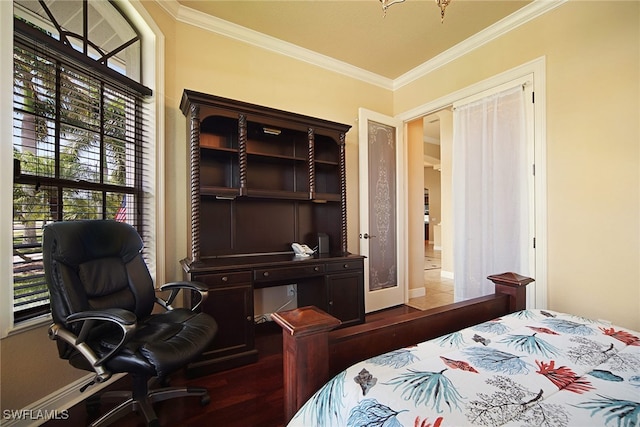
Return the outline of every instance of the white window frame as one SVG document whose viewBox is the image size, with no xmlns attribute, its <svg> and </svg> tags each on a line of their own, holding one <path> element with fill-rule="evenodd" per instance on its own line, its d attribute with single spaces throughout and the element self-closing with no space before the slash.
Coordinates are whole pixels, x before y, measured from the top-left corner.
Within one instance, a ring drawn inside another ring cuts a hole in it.
<svg viewBox="0 0 640 427">
<path fill-rule="evenodd" d="M 156 237 L 153 242 L 145 242 L 147 246 L 151 273 L 157 283 L 164 283 L 165 249 L 164 231 L 165 226 L 164 205 L 165 181 L 163 164 L 165 160 L 164 133 L 164 36 L 139 0 L 117 0 L 116 4 L 141 33 L 142 47 L 142 63 L 155 65 L 143 67 L 142 80 L 146 86 L 152 89 L 153 95 L 149 98 L 147 106 L 156 122 L 149 127 L 148 139 L 155 142 L 155 178 L 151 184 L 151 190 L 154 196 L 150 206 L 151 212 L 147 223 L 154 230 L 149 234 Z M 47 324 L 52 320 L 50 314 L 14 325 L 13 312 L 13 269 L 12 260 L 13 248 L 12 244 L 13 210 L 12 196 L 13 192 L 13 157 L 12 144 L 4 143 L 0 145 L 0 192 L 6 200 L 0 201 L 0 284 L 0 330 L 0 338 Z M 12 127 L 13 91 L 13 66 L 0 67 L 0 111 L 7 114 L 0 114 L 0 141 L 12 141 Z M 13 64 L 13 2 L 0 0 L 0 64 Z"/>
</svg>

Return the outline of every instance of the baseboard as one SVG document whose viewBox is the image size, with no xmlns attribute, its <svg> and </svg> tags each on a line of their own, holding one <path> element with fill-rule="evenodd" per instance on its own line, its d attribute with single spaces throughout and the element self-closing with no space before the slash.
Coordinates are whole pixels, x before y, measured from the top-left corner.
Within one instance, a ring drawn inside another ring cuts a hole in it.
<svg viewBox="0 0 640 427">
<path fill-rule="evenodd" d="M 413 288 L 409 289 L 409 299 L 413 298 L 422 297 L 426 295 L 426 292 L 424 287 L 420 287 L 418 288 Z"/>
<path fill-rule="evenodd" d="M 110 380 L 100 384 L 93 385 L 88 388 L 84 392 L 80 392 L 80 388 L 86 385 L 94 378 L 94 374 L 89 374 L 50 394 L 20 410 L 14 411 L 3 411 L 1 416 L 2 426 L 21 427 L 32 427 L 39 426 L 52 419 L 62 420 L 67 419 L 69 415 L 67 411 L 72 407 L 126 375 L 127 374 L 116 374 L 112 376 Z"/>
</svg>

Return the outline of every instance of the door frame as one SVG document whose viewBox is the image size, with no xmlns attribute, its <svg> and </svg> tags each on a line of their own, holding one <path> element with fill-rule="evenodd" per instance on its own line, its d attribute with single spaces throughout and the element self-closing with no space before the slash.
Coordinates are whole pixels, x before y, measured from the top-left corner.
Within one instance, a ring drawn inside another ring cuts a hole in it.
<svg viewBox="0 0 640 427">
<path fill-rule="evenodd" d="M 530 74 L 533 75 L 533 90 L 535 94 L 534 113 L 534 124 L 535 200 L 534 225 L 536 260 L 534 269 L 535 273 L 534 277 L 536 281 L 527 287 L 527 308 L 547 309 L 547 202 L 546 179 L 546 60 L 544 56 L 494 76 L 453 92 L 409 110 L 394 116 L 404 123 L 423 117 L 453 105 L 457 101 L 467 98 Z M 399 215 L 406 219 L 408 208 L 406 202 L 408 198 L 408 187 L 404 186 L 404 195 L 398 199 Z M 406 157 L 402 157 L 404 162 L 398 170 L 403 172 L 403 183 L 407 177 L 408 165 Z M 409 236 L 405 234 L 404 253 L 409 249 Z M 404 263 L 405 272 L 404 277 L 409 277 L 408 264 Z M 406 131 L 403 144 L 407 145 Z M 400 215 L 400 210 L 406 211 Z"/>
<path fill-rule="evenodd" d="M 396 117 L 389 116 L 360 107 L 358 112 L 359 124 L 359 193 L 360 197 L 359 206 L 359 246 L 361 254 L 368 258 L 368 245 L 363 249 L 363 244 L 367 244 L 363 234 L 371 232 L 368 222 L 369 191 L 368 178 L 363 179 L 362 174 L 368 175 L 368 158 L 360 154 L 363 149 L 361 144 L 368 144 L 368 122 L 373 121 L 396 128 L 396 189 L 396 234 L 398 241 L 396 249 L 397 271 L 397 286 L 390 289 L 385 289 L 369 292 L 369 263 L 366 257 L 364 261 L 364 280 L 365 312 L 368 313 L 408 302 L 408 282 L 405 277 L 408 271 L 407 246 L 400 242 L 406 242 L 408 237 L 407 216 L 409 211 L 405 208 L 407 201 L 406 174 L 401 172 L 407 163 L 406 134 L 406 123 Z"/>
</svg>

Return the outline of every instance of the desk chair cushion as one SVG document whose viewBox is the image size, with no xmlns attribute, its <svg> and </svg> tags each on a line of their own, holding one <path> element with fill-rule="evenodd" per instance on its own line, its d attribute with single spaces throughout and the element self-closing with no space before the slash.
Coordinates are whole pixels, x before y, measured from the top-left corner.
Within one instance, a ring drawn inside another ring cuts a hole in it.
<svg viewBox="0 0 640 427">
<path fill-rule="evenodd" d="M 138 323 L 135 336 L 121 350 L 105 363 L 105 367 L 111 372 L 132 372 L 150 377 L 157 376 L 165 376 L 181 368 L 192 359 L 194 354 L 199 355 L 206 349 L 206 345 L 210 342 L 210 335 L 216 331 L 217 327 L 211 324 L 209 317 L 183 309 L 175 309 L 164 313 L 154 315 Z M 103 357 L 119 344 L 123 331 L 111 324 L 105 324 L 97 327 L 86 342 L 94 351 L 98 357 Z M 78 353 L 74 353 L 69 356 L 70 363 L 77 368 L 92 371 L 92 367 L 83 356 Z"/>
</svg>

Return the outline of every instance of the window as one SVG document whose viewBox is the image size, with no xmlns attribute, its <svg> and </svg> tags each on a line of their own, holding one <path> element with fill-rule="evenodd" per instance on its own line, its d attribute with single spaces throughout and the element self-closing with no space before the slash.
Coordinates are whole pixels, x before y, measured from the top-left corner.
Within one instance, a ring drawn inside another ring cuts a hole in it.
<svg viewBox="0 0 640 427">
<path fill-rule="evenodd" d="M 14 1 L 14 27 L 13 138 L 14 179 L 13 192 L 13 232 L 14 324 L 49 312 L 48 295 L 43 272 L 41 246 L 42 226 L 50 221 L 84 219 L 112 219 L 132 223 L 144 237 L 144 228 L 150 221 L 147 210 L 152 167 L 146 159 L 153 159 L 153 151 L 148 136 L 145 99 L 151 92 L 138 81 L 141 67 L 139 37 L 112 3 L 86 0 L 82 2 L 83 14 L 72 13 L 71 7 L 78 9 L 78 2 L 51 2 Z M 87 34 L 91 24 L 92 35 Z"/>
</svg>

